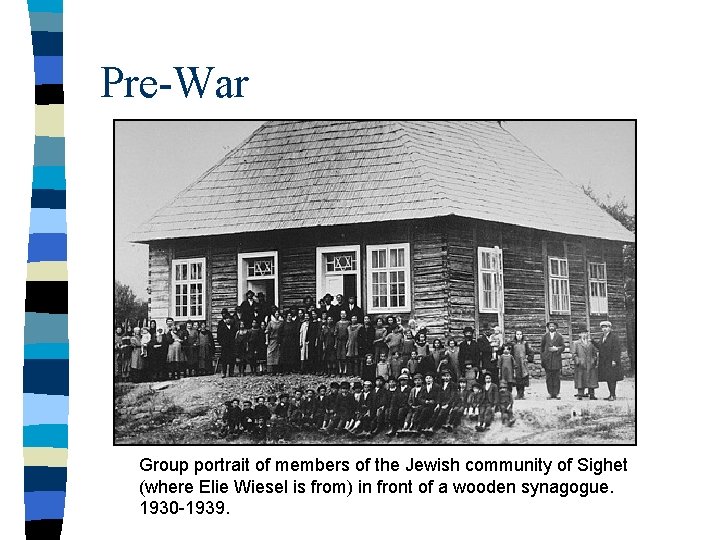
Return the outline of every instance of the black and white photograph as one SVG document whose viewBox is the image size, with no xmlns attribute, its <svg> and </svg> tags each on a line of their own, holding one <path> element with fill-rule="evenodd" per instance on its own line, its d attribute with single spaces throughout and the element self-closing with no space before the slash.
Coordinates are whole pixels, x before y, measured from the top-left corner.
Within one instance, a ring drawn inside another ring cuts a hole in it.
<svg viewBox="0 0 720 540">
<path fill-rule="evenodd" d="M 112 368 L 115 445 L 298 445 L 393 444 L 482 445 L 636 445 L 636 122 L 632 120 L 115 120 L 114 125 L 114 348 Z"/>
</svg>

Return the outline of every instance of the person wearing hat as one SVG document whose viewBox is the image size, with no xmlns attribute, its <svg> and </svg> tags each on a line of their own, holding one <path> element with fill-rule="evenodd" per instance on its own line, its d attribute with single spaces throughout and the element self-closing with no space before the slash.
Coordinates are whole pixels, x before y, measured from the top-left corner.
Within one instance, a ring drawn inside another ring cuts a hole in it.
<svg viewBox="0 0 720 540">
<path fill-rule="evenodd" d="M 386 381 L 384 376 L 379 375 L 375 378 L 374 397 L 374 402 L 373 404 L 375 411 L 371 428 L 371 436 L 375 436 L 381 431 L 385 429 L 386 423 L 386 413 L 389 403 L 389 396 L 388 391 L 385 387 Z"/>
<path fill-rule="evenodd" d="M 476 431 L 482 432 L 489 429 L 499 402 L 498 393 L 498 386 L 492 380 L 490 373 L 485 373 L 484 377 L 485 381 L 480 391 L 481 396 L 479 401 Z"/>
<path fill-rule="evenodd" d="M 365 380 L 356 407 L 355 415 L 356 421 L 354 428 L 349 432 L 353 435 L 361 437 L 370 435 L 372 431 L 372 425 L 375 420 L 375 416 L 377 408 L 375 404 L 375 393 L 373 387 L 373 382 L 370 380 Z"/>
<path fill-rule="evenodd" d="M 472 391 L 467 388 L 467 380 L 463 378 L 460 378 L 457 383 L 458 389 L 456 393 L 456 398 L 455 403 L 449 415 L 448 424 L 449 428 L 445 430 L 451 431 L 460 425 L 463 416 L 468 413 L 468 399 Z"/>
<path fill-rule="evenodd" d="M 405 434 L 419 434 L 419 429 L 418 425 L 423 405 L 419 398 L 419 394 L 423 388 L 423 377 L 419 374 L 415 374 L 413 378 L 414 386 L 410 391 L 408 397 L 408 409 L 403 428 L 397 432 L 399 437 Z"/>
<path fill-rule="evenodd" d="M 457 386 L 452 380 L 450 369 L 441 369 L 441 382 L 437 400 L 437 406 L 430 421 L 429 431 L 434 433 L 442 428 L 447 431 L 451 431 L 452 427 L 449 422 L 449 416 L 457 401 Z"/>
<path fill-rule="evenodd" d="M 222 319 L 218 324 L 216 335 L 216 340 L 220 348 L 220 357 L 219 362 L 223 378 L 227 376 L 232 377 L 234 369 L 235 359 L 235 327 L 230 312 L 226 309 L 222 309 Z"/>
<path fill-rule="evenodd" d="M 423 431 L 429 434 L 433 433 L 430 426 L 430 421 L 438 406 L 438 401 L 440 394 L 440 386 L 435 381 L 435 370 L 426 372 L 424 379 L 424 383 L 417 399 L 422 403 L 422 410 L 418 422 L 418 428 Z"/>
<path fill-rule="evenodd" d="M 602 338 L 592 341 L 598 350 L 598 380 L 607 382 L 609 392 L 609 396 L 605 399 L 611 401 L 616 400 L 616 386 L 617 382 L 623 379 L 621 360 L 621 350 L 620 341 L 618 335 L 613 331 L 611 322 L 606 320 L 600 323 L 602 334 Z"/>
<path fill-rule="evenodd" d="M 336 381 L 332 381 L 329 386 L 329 392 L 322 401 L 324 408 L 324 414 L 322 426 L 320 427 L 319 431 L 323 432 L 327 432 L 333 420 L 339 394 L 340 385 Z"/>
<path fill-rule="evenodd" d="M 498 392 L 498 402 L 501 415 L 501 420 L 502 424 L 511 427 L 514 425 L 515 421 L 513 410 L 513 406 L 514 402 L 512 394 L 512 389 L 506 381 L 501 380 Z"/>
<path fill-rule="evenodd" d="M 562 354 L 565 348 L 564 338 L 557 330 L 556 322 L 550 321 L 546 325 L 547 331 L 541 341 L 541 364 L 546 373 L 546 384 L 549 395 L 547 399 L 560 399 L 560 376 L 562 365 Z"/>
<path fill-rule="evenodd" d="M 464 338 L 459 347 L 458 359 L 460 366 L 467 366 L 469 365 L 478 370 L 481 366 L 482 352 L 478 343 L 474 338 L 474 331 L 472 327 L 468 326 L 464 328 L 463 333 Z M 468 384 L 472 384 L 471 380 Z"/>
<path fill-rule="evenodd" d="M 579 330 L 579 339 L 573 342 L 571 346 L 571 353 L 575 371 L 574 374 L 574 381 L 577 392 L 577 399 L 580 400 L 585 396 L 585 390 L 588 389 L 588 396 L 591 401 L 597 399 L 595 395 L 595 389 L 598 388 L 598 376 L 597 367 L 598 363 L 596 346 L 589 339 L 588 329 L 582 326 Z"/>
<path fill-rule="evenodd" d="M 386 422 L 389 428 L 386 434 L 389 438 L 393 436 L 402 428 L 408 412 L 408 405 L 410 393 L 409 378 L 409 373 L 402 373 L 398 379 L 397 384 L 397 389 L 392 390 L 395 382 L 392 378 L 389 382 L 390 389 L 389 392 L 389 403 L 386 416 Z"/>
<path fill-rule="evenodd" d="M 236 308 L 236 318 L 244 323 L 246 328 L 250 328 L 253 319 L 255 315 L 254 309 L 256 305 L 255 294 L 252 290 L 248 290 L 245 294 L 245 300 Z"/>
<path fill-rule="evenodd" d="M 337 429 L 342 432 L 348 421 L 353 418 L 356 410 L 356 402 L 354 396 L 350 392 L 350 383 L 344 380 L 340 385 L 340 393 L 338 394 L 335 406 L 335 411 L 328 430 L 331 431 Z"/>
</svg>

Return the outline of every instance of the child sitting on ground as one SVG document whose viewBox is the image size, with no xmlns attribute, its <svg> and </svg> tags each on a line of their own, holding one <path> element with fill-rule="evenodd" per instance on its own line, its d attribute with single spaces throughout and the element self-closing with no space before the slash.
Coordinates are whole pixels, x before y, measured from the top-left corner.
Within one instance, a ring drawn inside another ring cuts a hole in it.
<svg viewBox="0 0 720 540">
<path fill-rule="evenodd" d="M 243 432 L 250 434 L 254 431 L 254 425 L 252 403 L 250 400 L 244 400 L 243 403 L 243 407 L 240 413 L 240 425 Z"/>
<path fill-rule="evenodd" d="M 254 432 L 259 441 L 263 442 L 267 440 L 268 422 L 271 416 L 271 412 L 265 403 L 265 396 L 258 396 L 254 399 L 256 403 L 253 412 L 254 426 Z"/>
<path fill-rule="evenodd" d="M 512 394 L 512 390 L 506 382 L 501 379 L 498 394 L 498 401 L 500 409 L 502 424 L 511 427 L 514 425 L 515 421 L 513 410 L 513 406 L 514 402 Z"/>
<path fill-rule="evenodd" d="M 480 413 L 480 407 L 482 403 L 482 385 L 476 381 L 472 383 L 472 389 L 470 394 L 467 399 L 466 415 L 472 420 L 477 420 Z"/>
<path fill-rule="evenodd" d="M 449 415 L 448 424 L 453 428 L 459 426 L 463 416 L 467 413 L 468 401 L 469 396 L 472 392 L 467 389 L 467 381 L 464 379 L 459 379 L 457 395 L 454 405 Z"/>
</svg>

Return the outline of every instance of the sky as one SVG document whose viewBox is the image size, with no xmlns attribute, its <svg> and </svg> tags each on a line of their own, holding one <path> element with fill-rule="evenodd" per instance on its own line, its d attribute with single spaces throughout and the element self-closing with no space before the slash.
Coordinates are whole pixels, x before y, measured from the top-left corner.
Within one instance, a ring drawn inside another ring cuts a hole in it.
<svg viewBox="0 0 720 540">
<path fill-rule="evenodd" d="M 116 121 L 115 126 L 115 279 L 128 284 L 139 297 L 146 298 L 148 246 L 128 243 L 126 239 L 133 231 L 238 145 L 263 123 L 255 121 Z M 635 124 L 631 121 L 506 121 L 503 126 L 568 179 L 578 184 L 590 184 L 599 195 L 611 194 L 612 200 L 626 199 L 630 212 L 635 213 Z"/>
</svg>

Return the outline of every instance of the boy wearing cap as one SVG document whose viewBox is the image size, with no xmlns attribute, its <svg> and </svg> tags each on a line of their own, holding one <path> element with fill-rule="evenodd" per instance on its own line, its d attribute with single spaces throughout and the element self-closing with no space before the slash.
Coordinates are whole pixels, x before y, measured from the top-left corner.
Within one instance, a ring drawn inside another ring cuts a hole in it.
<svg viewBox="0 0 720 540">
<path fill-rule="evenodd" d="M 271 416 L 270 411 L 266 405 L 264 396 L 257 396 L 255 399 L 256 403 L 253 412 L 253 416 L 255 427 L 254 432 L 260 440 L 266 440 L 267 436 L 268 422 Z"/>
<path fill-rule="evenodd" d="M 339 394 L 340 385 L 334 381 L 330 383 L 330 390 L 327 396 L 323 399 L 324 411 L 323 423 L 320 430 L 324 432 L 328 430 L 333 418 Z"/>
<path fill-rule="evenodd" d="M 356 415 L 356 422 L 351 434 L 361 436 L 369 435 L 372 428 L 372 424 L 375 419 L 376 408 L 375 403 L 375 394 L 373 388 L 373 383 L 370 379 L 363 382 L 363 387 L 357 402 Z"/>
<path fill-rule="evenodd" d="M 471 392 L 467 390 L 467 381 L 461 378 L 458 382 L 458 389 L 456 393 L 456 398 L 455 403 L 450 413 L 448 423 L 449 429 L 445 428 L 451 432 L 453 428 L 460 425 L 463 415 L 467 413 L 468 402 L 468 398 Z"/>
<path fill-rule="evenodd" d="M 287 435 L 288 429 L 287 423 L 290 411 L 289 394 L 287 393 L 282 393 L 279 397 L 279 402 L 273 409 L 269 422 L 268 438 L 272 441 L 277 442 L 284 442 Z"/>
<path fill-rule="evenodd" d="M 449 420 L 450 413 L 455 405 L 457 398 L 457 388 L 451 379 L 451 374 L 449 370 L 443 369 L 441 373 L 441 381 L 440 388 L 437 400 L 437 406 L 430 422 L 430 431 L 434 432 L 442 428 L 448 431 L 452 429 Z"/>
<path fill-rule="evenodd" d="M 375 380 L 374 397 L 374 405 L 375 411 L 371 431 L 371 435 L 374 436 L 386 427 L 386 412 L 389 402 L 389 398 L 388 391 L 385 387 L 385 377 L 378 375 Z"/>
<path fill-rule="evenodd" d="M 321 429 L 323 425 L 328 396 L 327 395 L 327 388 L 323 383 L 317 387 L 317 394 L 313 416 L 313 426 L 317 429 Z"/>
<path fill-rule="evenodd" d="M 423 377 L 419 374 L 415 374 L 413 378 L 414 386 L 410 391 L 408 397 L 408 411 L 405 418 L 403 429 L 398 432 L 399 436 L 408 433 L 419 433 L 418 422 L 422 410 L 423 404 L 419 399 L 419 394 L 423 388 Z"/>
<path fill-rule="evenodd" d="M 253 415 L 252 402 L 249 400 L 243 400 L 243 407 L 240 413 L 240 423 L 242 431 L 249 434 L 253 433 L 254 426 Z"/>
<path fill-rule="evenodd" d="M 485 382 L 480 392 L 481 396 L 478 411 L 477 424 L 475 430 L 481 432 L 488 430 L 494 417 L 495 411 L 498 406 L 498 387 L 492 380 L 490 373 L 485 373 Z"/>
<path fill-rule="evenodd" d="M 498 394 L 498 402 L 500 410 L 502 424 L 512 427 L 515 422 L 513 410 L 513 404 L 514 402 L 511 389 L 506 381 L 502 380 L 501 379 Z"/>
<path fill-rule="evenodd" d="M 395 392 L 390 394 L 390 400 L 387 414 L 389 429 L 386 435 L 390 437 L 394 436 L 398 430 L 402 428 L 409 409 L 408 403 L 411 389 L 409 383 L 410 379 L 408 373 L 402 373 L 399 378 L 398 383 L 398 387 Z"/>
<path fill-rule="evenodd" d="M 355 398 L 350 392 L 350 383 L 344 380 L 340 385 L 340 390 L 335 400 L 333 407 L 333 411 L 327 426 L 327 431 L 332 432 L 336 430 L 343 431 L 348 421 L 352 419 L 355 411 Z"/>
<path fill-rule="evenodd" d="M 417 424 L 418 429 L 424 430 L 429 423 L 438 405 L 438 399 L 440 392 L 440 386 L 434 382 L 434 373 L 430 371 L 425 374 L 424 384 L 418 395 L 418 399 L 422 406 L 420 415 Z"/>
</svg>

